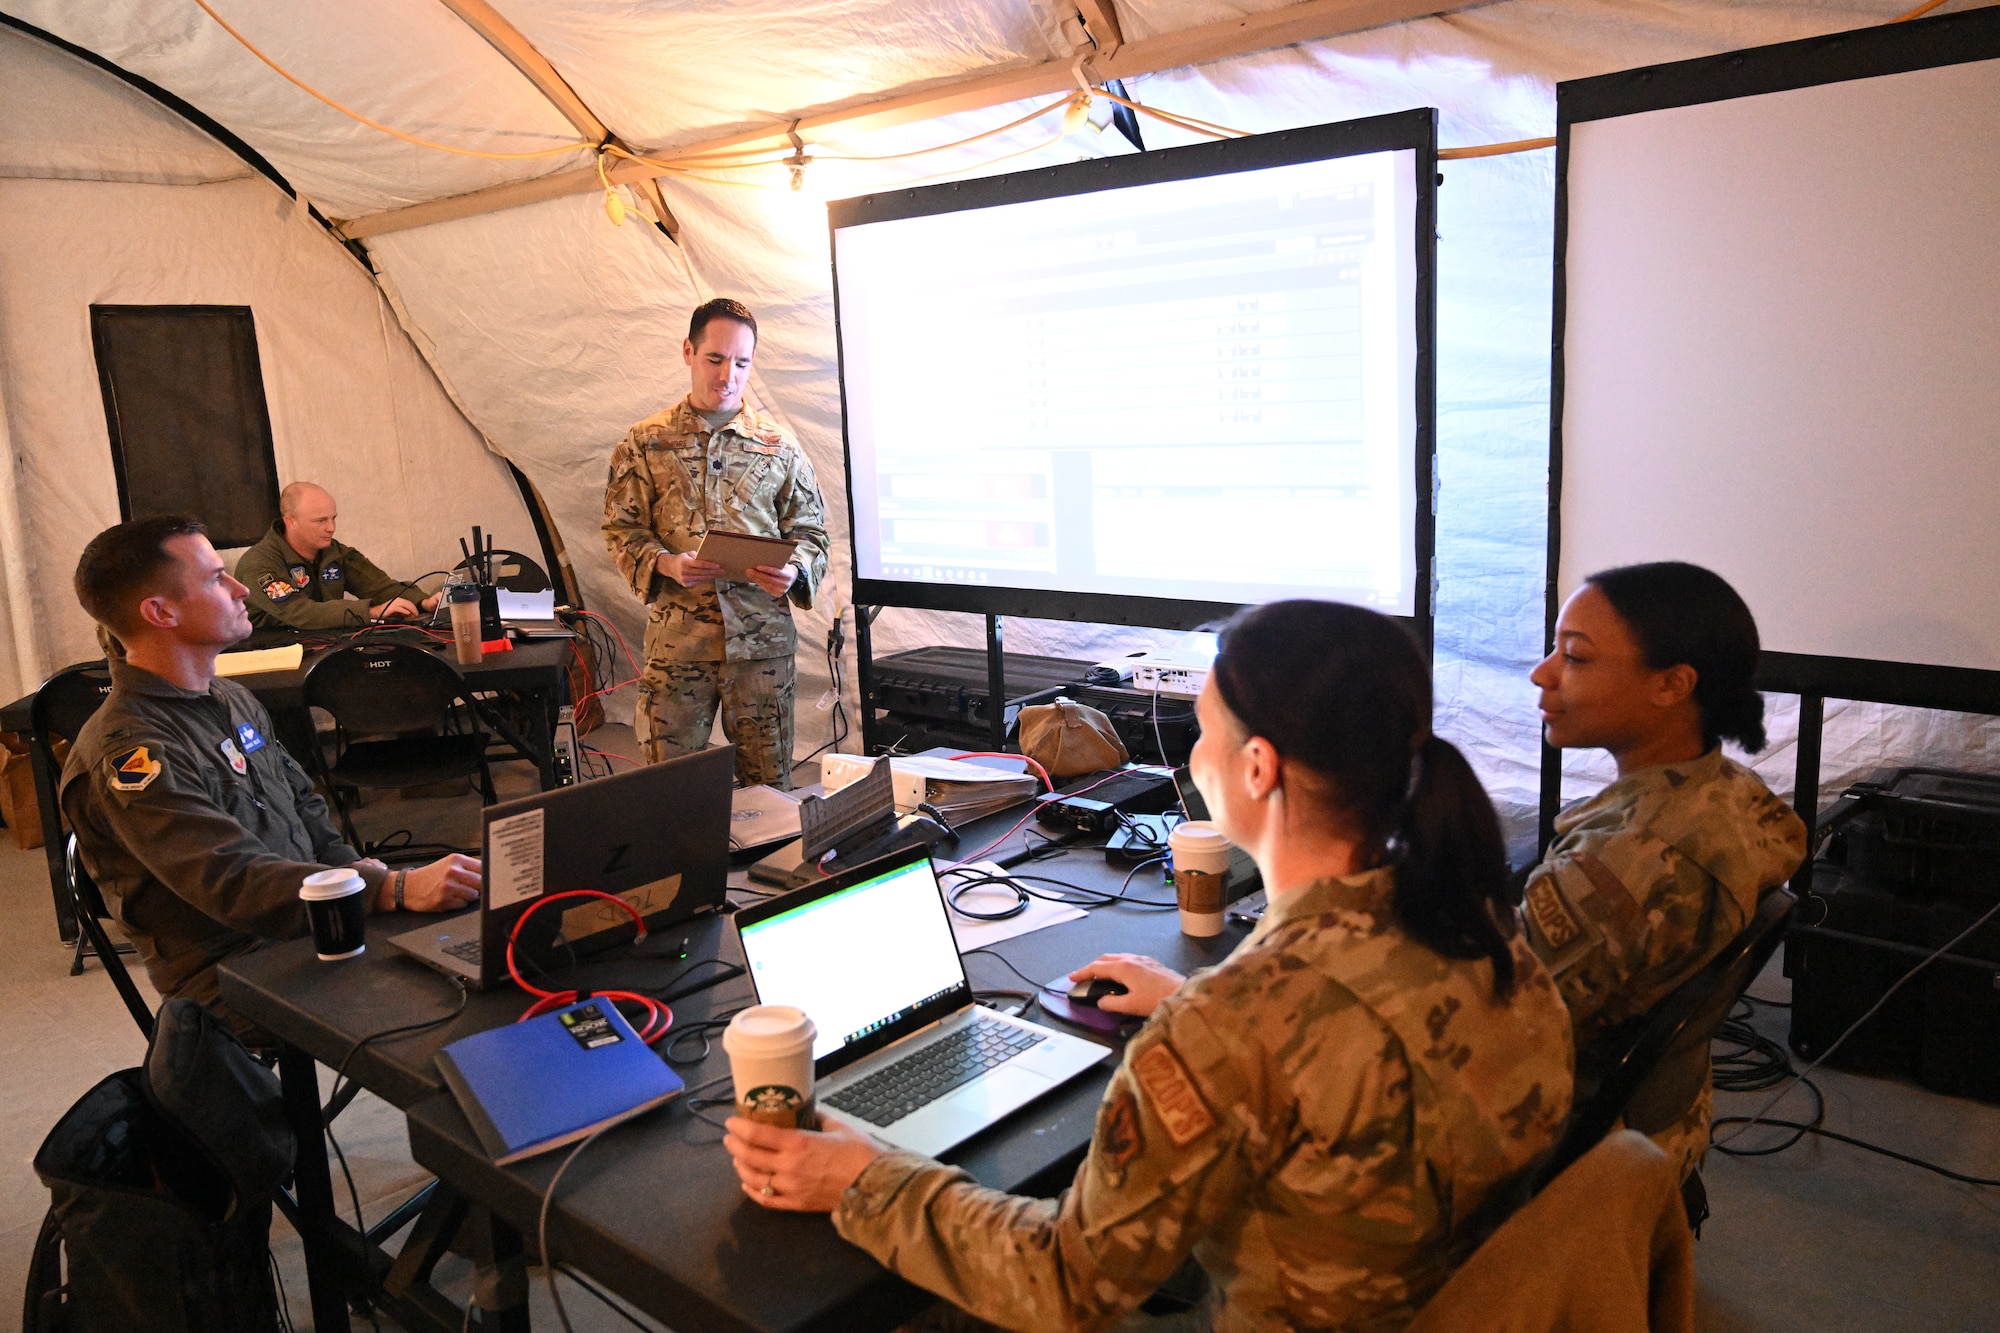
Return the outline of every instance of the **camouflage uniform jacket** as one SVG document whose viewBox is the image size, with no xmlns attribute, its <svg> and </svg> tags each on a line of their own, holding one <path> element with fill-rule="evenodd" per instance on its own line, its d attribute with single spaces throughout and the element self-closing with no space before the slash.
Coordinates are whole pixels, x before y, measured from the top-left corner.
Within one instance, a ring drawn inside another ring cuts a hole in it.
<svg viewBox="0 0 2000 1333">
<path fill-rule="evenodd" d="M 909 1153 L 888 1153 L 870 1164 L 833 1211 L 837 1231 L 895 1271 L 983 1319 L 1019 1330 L 1103 1329 L 1144 1299 L 1192 1253 L 1213 1280 L 1208 1316 L 1215 1330 L 1400 1329 L 1498 1218 L 1474 1214 L 1554 1143 L 1571 1101 L 1569 1024 L 1552 982 L 1522 941 L 1515 944 L 1517 985 L 1504 1002 L 1492 999 L 1490 962 L 1447 960 L 1404 936 L 1388 911 L 1394 873 L 1384 869 L 1277 894 L 1256 930 L 1218 967 L 1195 974 L 1133 1037 L 1101 1103 L 1090 1152 L 1060 1200 L 1021 1199 L 977 1186 L 962 1172 Z"/>
<path fill-rule="evenodd" d="M 1804 859 L 1805 833 L 1802 821 L 1753 774 L 1715 749 L 1690 762 L 1654 766 L 1627 775 L 1557 815 L 1557 837 L 1528 878 L 1523 911 L 1529 942 L 1554 974 L 1572 1015 L 1581 1065 L 1589 1066 L 1595 1041 L 1617 1025 L 1645 1014 L 1745 927 L 1763 893 L 1783 883 Z"/>
<path fill-rule="evenodd" d="M 310 929 L 298 891 L 305 875 L 358 860 L 328 819 L 326 804 L 300 766 L 273 736 L 269 715 L 247 690 L 229 679 L 214 679 L 205 692 L 193 693 L 120 659 L 110 662 L 113 690 L 77 736 L 60 779 L 60 803 L 77 835 L 81 857 L 125 933 L 133 940 L 158 992 L 216 1003 L 215 965 L 266 940 L 301 937 Z M 384 872 L 361 866 L 363 879 L 378 889 Z"/>
<path fill-rule="evenodd" d="M 736 417 L 712 433 L 688 400 L 636 424 L 612 454 L 601 528 L 612 557 L 631 588 L 649 607 L 644 653 L 648 662 L 748 661 L 793 655 L 797 637 L 787 599 L 775 599 L 753 583 L 722 580 L 686 588 L 656 571 L 660 552 L 683 554 L 697 550 L 710 527 L 797 541 L 791 561 L 799 570 L 788 599 L 808 609 L 827 566 L 828 541 L 823 502 L 810 461 L 773 420 L 745 405 Z"/>
<path fill-rule="evenodd" d="M 426 596 L 420 587 L 391 578 L 357 550 L 335 540 L 315 558 L 302 557 L 286 540 L 281 517 L 257 544 L 245 551 L 236 564 L 234 577 L 248 588 L 246 602 L 254 628 L 328 629 L 367 624 L 370 607 L 404 596 L 417 606 Z"/>
</svg>

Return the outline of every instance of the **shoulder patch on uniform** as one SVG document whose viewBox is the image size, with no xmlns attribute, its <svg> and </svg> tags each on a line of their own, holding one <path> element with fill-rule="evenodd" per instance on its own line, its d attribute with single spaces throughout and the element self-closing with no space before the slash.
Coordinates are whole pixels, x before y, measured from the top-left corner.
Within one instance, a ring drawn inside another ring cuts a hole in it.
<svg viewBox="0 0 2000 1333">
<path fill-rule="evenodd" d="M 1096 1139 L 1096 1146 L 1103 1162 L 1117 1178 L 1114 1183 L 1121 1183 L 1126 1168 L 1140 1154 L 1143 1144 L 1136 1102 L 1130 1090 L 1122 1090 L 1105 1112 Z"/>
<path fill-rule="evenodd" d="M 281 579 L 272 579 L 264 585 L 263 591 L 272 602 L 280 602 L 295 594 L 296 590 L 293 584 Z"/>
<path fill-rule="evenodd" d="M 1528 916 L 1552 951 L 1559 951 L 1582 935 L 1582 929 L 1554 884 L 1551 876 L 1544 875 L 1536 880 L 1527 891 L 1525 902 Z"/>
<path fill-rule="evenodd" d="M 1215 1117 L 1202 1098 L 1185 1066 L 1170 1046 L 1162 1041 L 1150 1047 L 1133 1061 L 1132 1070 L 1175 1146 L 1184 1147 L 1214 1127 Z"/>
<path fill-rule="evenodd" d="M 152 756 L 150 746 L 140 745 L 116 754 L 106 761 L 108 781 L 112 791 L 134 793 L 144 791 L 163 771 L 163 762 Z"/>
</svg>

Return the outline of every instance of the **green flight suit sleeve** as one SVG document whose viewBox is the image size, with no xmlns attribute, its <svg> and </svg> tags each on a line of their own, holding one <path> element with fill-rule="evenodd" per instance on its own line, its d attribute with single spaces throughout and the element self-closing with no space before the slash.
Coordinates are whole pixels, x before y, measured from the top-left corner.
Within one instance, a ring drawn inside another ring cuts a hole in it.
<svg viewBox="0 0 2000 1333">
<path fill-rule="evenodd" d="M 352 864 L 357 858 L 326 821 L 324 804 L 314 793 L 309 807 L 301 795 L 300 808 L 322 862 L 301 862 L 272 853 L 227 805 L 227 801 L 255 802 L 247 786 L 218 797 L 202 780 L 195 764 L 163 737 L 134 734 L 127 739 L 132 746 L 144 745 L 161 765 L 159 774 L 138 791 L 120 791 L 110 786 L 108 760 L 65 781 L 62 803 L 73 824 L 91 829 L 93 836 L 80 838 L 88 868 L 102 879 L 108 872 L 91 863 L 90 846 L 114 842 L 152 877 L 203 914 L 235 930 L 268 939 L 297 938 L 309 929 L 298 891 L 304 877 L 328 866 Z M 373 903 L 384 873 L 373 867 L 359 867 Z M 296 763 L 287 756 L 288 779 L 295 793 L 311 787 Z"/>
<path fill-rule="evenodd" d="M 650 604 L 662 578 L 657 569 L 657 557 L 667 549 L 653 529 L 652 514 L 657 495 L 635 439 L 630 434 L 614 449 L 607 479 L 601 530 L 608 550 L 625 581 L 642 601 Z"/>
<path fill-rule="evenodd" d="M 775 515 L 780 535 L 798 543 L 791 561 L 802 570 L 788 592 L 789 599 L 801 608 L 810 609 L 827 570 L 829 545 L 823 497 L 817 484 L 815 470 L 801 448 L 794 442 L 791 467 L 775 498 Z"/>
<path fill-rule="evenodd" d="M 370 609 L 399 597 L 407 598 L 413 605 L 420 606 L 426 595 L 419 586 L 392 578 L 356 549 L 347 547 L 342 558 L 345 590 L 362 602 L 361 617 L 366 620 Z"/>
<path fill-rule="evenodd" d="M 289 628 L 297 630 L 325 630 L 359 626 L 367 623 L 367 608 L 355 602 L 316 602 L 292 583 L 289 568 L 261 546 L 249 549 L 239 560 L 233 576 L 247 587 L 246 603 L 254 626 L 261 628 Z"/>
</svg>

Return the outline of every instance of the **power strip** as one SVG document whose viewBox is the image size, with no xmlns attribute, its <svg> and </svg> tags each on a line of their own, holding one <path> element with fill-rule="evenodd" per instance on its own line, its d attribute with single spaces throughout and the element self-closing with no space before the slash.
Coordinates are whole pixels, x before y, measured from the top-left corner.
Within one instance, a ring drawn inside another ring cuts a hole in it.
<svg viewBox="0 0 2000 1333">
<path fill-rule="evenodd" d="M 575 727 L 573 706 L 563 705 L 559 709 L 557 722 L 553 732 L 554 762 L 557 786 L 572 785 L 588 776 L 578 763 L 578 740 Z"/>
</svg>

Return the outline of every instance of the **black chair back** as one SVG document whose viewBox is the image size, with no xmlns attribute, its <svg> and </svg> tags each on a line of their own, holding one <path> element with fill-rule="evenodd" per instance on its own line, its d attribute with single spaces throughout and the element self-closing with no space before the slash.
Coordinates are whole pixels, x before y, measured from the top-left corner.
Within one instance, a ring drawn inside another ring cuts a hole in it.
<svg viewBox="0 0 2000 1333">
<path fill-rule="evenodd" d="M 118 949 L 101 924 L 110 914 L 99 889 L 80 859 L 74 833 L 65 838 L 64 860 L 79 928 L 111 980 L 140 1030 L 150 1043 L 155 1025 L 155 1016 L 120 958 Z"/>
<path fill-rule="evenodd" d="M 83 725 L 99 709 L 112 688 L 110 671 L 103 661 L 75 664 L 49 678 L 37 692 L 31 705 L 31 725 L 38 735 L 48 738 L 58 737 L 73 741 Z"/>
<path fill-rule="evenodd" d="M 1566 1134 L 1539 1174 L 1544 1185 L 1597 1144 L 1623 1119 L 1641 1132 L 1656 1132 L 1666 1124 L 1630 1123 L 1649 1119 L 1645 1112 L 1657 1108 L 1678 1114 L 1697 1094 L 1708 1067 L 1708 1048 L 1713 1035 L 1781 942 L 1797 902 L 1793 895 L 1782 887 L 1765 894 L 1745 929 L 1631 1029 L 1617 1057 L 1605 1067 L 1596 1089 L 1574 1108 Z"/>
<path fill-rule="evenodd" d="M 406 734 L 433 731 L 443 723 L 466 689 L 462 675 L 447 661 L 411 644 L 363 644 L 342 648 L 326 655 L 312 667 L 302 687 L 306 704 L 329 712 L 344 732 L 360 735 Z"/>
<path fill-rule="evenodd" d="M 494 586 L 510 592 L 529 593 L 548 591 L 553 586 L 547 574 L 535 560 L 518 552 L 497 548 L 489 554 Z M 455 566 L 453 573 L 470 570 L 474 562 L 466 560 Z"/>
</svg>

